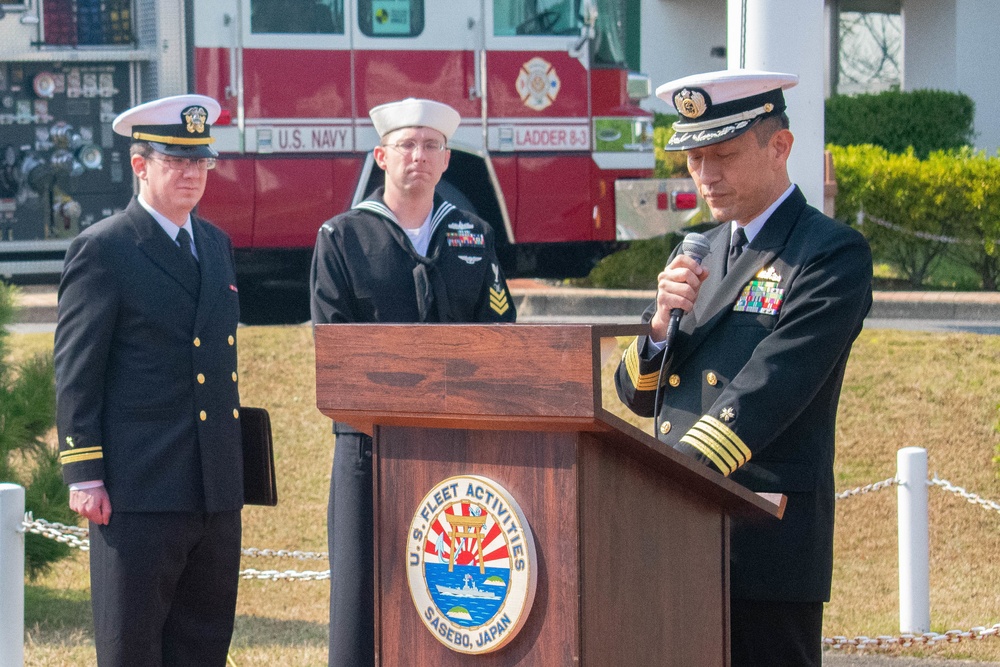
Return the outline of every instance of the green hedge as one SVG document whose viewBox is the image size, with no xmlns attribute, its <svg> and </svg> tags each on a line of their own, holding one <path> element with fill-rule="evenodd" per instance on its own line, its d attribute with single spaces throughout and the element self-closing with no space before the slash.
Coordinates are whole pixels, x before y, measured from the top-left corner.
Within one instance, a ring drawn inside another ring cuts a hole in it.
<svg viewBox="0 0 1000 667">
<path fill-rule="evenodd" d="M 969 267 L 979 277 L 981 289 L 996 290 L 1000 279 L 1000 253 L 996 243 L 1000 236 L 1000 159 L 970 149 L 931 152 L 925 160 L 920 160 L 912 149 L 900 154 L 894 154 L 881 147 L 866 145 L 844 147 L 829 145 L 828 149 L 833 153 L 838 189 L 836 204 L 837 217 L 849 221 L 859 221 L 877 260 L 888 262 L 916 288 L 922 286 L 935 266 L 948 261 Z"/>
<path fill-rule="evenodd" d="M 966 94 L 933 90 L 918 90 L 909 92 L 889 91 L 876 94 L 840 95 L 827 98 L 825 108 L 825 142 L 843 146 L 869 144 L 880 146 L 893 153 L 902 153 L 912 147 L 917 157 L 926 158 L 932 151 L 957 149 L 971 144 L 973 137 L 974 103 Z"/>
</svg>

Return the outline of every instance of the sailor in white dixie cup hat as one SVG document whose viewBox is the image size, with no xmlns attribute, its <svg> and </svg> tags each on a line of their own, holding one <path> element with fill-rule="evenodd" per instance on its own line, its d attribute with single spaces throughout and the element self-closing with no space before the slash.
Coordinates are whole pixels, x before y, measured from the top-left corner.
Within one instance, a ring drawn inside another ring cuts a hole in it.
<svg viewBox="0 0 1000 667">
<path fill-rule="evenodd" d="M 310 277 L 312 323 L 492 323 L 516 321 L 516 309 L 497 256 L 492 226 L 474 214 L 460 209 L 434 191 L 448 168 L 451 152 L 446 145 L 459 127 L 461 115 L 449 105 L 431 100 L 409 98 L 377 106 L 369 112 L 381 142 L 372 148 L 372 158 L 384 177 L 384 184 L 350 209 L 325 222 L 318 230 Z M 334 423 L 335 441 L 328 510 L 328 538 L 330 561 L 330 615 L 328 665 L 332 667 L 370 667 L 375 664 L 373 516 L 372 438 L 346 423 Z M 462 184 L 462 173 L 456 173 L 451 183 Z"/>
<path fill-rule="evenodd" d="M 211 125 L 215 123 L 221 112 L 220 104 L 210 97 L 194 94 L 185 94 L 155 100 L 139 105 L 120 114 L 112 123 L 112 128 L 117 134 L 129 137 L 135 142 L 144 141 L 149 143 L 156 152 L 166 155 L 188 158 L 215 158 L 218 154 L 210 145 L 215 141 L 210 135 Z"/>
<path fill-rule="evenodd" d="M 673 125 L 674 132 L 664 150 L 680 150 L 709 145 L 737 137 L 762 119 L 783 114 L 786 107 L 782 91 L 798 84 L 798 76 L 791 74 L 752 70 L 727 70 L 689 76 L 669 82 L 658 87 L 656 93 L 658 97 L 670 104 L 676 109 L 680 117 Z"/>
<path fill-rule="evenodd" d="M 461 117 L 457 111 L 449 105 L 432 100 L 412 98 L 375 106 L 369 113 L 376 130 L 381 138 L 396 130 L 409 127 L 426 127 L 439 131 L 449 141 L 460 124 Z"/>
<path fill-rule="evenodd" d="M 831 597 L 834 529 L 834 458 L 838 401 L 851 347 L 871 306 L 872 256 L 861 233 L 811 207 L 790 178 L 786 166 L 793 144 L 782 91 L 798 83 L 795 74 L 733 70 L 684 77 L 659 87 L 656 94 L 676 107 L 679 117 L 665 150 L 684 150 L 691 177 L 720 224 L 704 233 L 703 241 L 710 249 L 700 262 L 676 249 L 657 278 L 657 296 L 641 317 L 651 330 L 627 348 L 615 377 L 619 397 L 631 410 L 644 417 L 657 416 L 653 429 L 660 441 L 756 493 L 782 493 L 787 499 L 783 519 L 753 522 L 733 516 L 729 536 L 729 640 L 732 667 L 820 667 L 823 606 Z M 685 313 L 672 328 L 671 312 Z M 670 330 L 677 335 L 667 344 Z"/>
</svg>

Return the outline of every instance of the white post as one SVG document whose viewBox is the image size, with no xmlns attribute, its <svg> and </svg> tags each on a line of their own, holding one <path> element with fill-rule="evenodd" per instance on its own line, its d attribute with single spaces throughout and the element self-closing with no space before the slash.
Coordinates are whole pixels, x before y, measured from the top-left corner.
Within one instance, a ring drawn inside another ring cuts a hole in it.
<svg viewBox="0 0 1000 667">
<path fill-rule="evenodd" d="M 22 525 L 25 508 L 25 495 L 23 487 L 8 483 L 0 483 L 0 667 L 22 667 L 24 659 L 23 643 L 24 639 L 24 530 Z"/>
<path fill-rule="evenodd" d="M 745 68 L 798 74 L 799 85 L 784 92 L 793 135 L 795 139 L 788 163 L 790 179 L 799 186 L 811 205 L 822 210 L 824 197 L 824 102 L 826 55 L 826 25 L 823 0 L 727 0 L 727 59 L 729 69 L 740 67 L 741 59 Z"/>
<path fill-rule="evenodd" d="M 927 480 L 927 455 L 924 449 L 916 447 L 906 447 L 897 452 L 898 547 L 899 553 L 900 632 L 916 634 L 930 632 L 929 545 L 928 533 Z"/>
</svg>

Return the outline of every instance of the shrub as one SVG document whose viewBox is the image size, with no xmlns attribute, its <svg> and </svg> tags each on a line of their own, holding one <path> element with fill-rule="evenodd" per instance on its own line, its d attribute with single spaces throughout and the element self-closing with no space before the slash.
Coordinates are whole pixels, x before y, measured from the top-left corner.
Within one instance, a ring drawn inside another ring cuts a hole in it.
<svg viewBox="0 0 1000 667">
<path fill-rule="evenodd" d="M 832 96 L 825 101 L 825 142 L 843 146 L 869 144 L 880 146 L 893 153 L 903 153 L 911 146 L 916 156 L 926 159 L 934 150 L 951 150 L 970 145 L 973 139 L 974 103 L 966 94 L 933 90 L 917 90 L 908 92 L 888 91 L 875 94 L 843 95 Z"/>
<path fill-rule="evenodd" d="M 1000 234 L 1000 160 L 970 149 L 932 152 L 925 161 L 918 159 L 913 149 L 895 155 L 880 147 L 868 145 L 842 147 L 830 145 L 828 149 L 833 153 L 838 185 L 836 208 L 838 218 L 853 222 L 862 211 L 861 229 L 870 242 L 875 257 L 892 265 L 915 287 L 922 286 L 932 268 L 947 258 L 975 269 L 983 289 L 996 290 L 1000 267 L 996 241 Z"/>
<path fill-rule="evenodd" d="M 670 254 L 676 245 L 681 241 L 682 237 L 673 233 L 663 236 L 630 242 L 628 248 L 603 258 L 595 267 L 587 278 L 577 284 L 612 289 L 655 289 L 658 275 L 663 269 Z"/>
<path fill-rule="evenodd" d="M 679 118 L 673 115 L 654 113 L 654 151 L 655 157 L 654 178 L 686 178 L 690 175 L 687 169 L 686 156 L 683 151 L 665 151 L 664 147 L 669 139 L 675 133 L 671 125 Z"/>
<path fill-rule="evenodd" d="M 52 353 L 36 356 L 21 364 L 13 365 L 8 362 L 7 326 L 14 314 L 13 289 L 0 282 L 0 480 L 25 486 L 25 507 L 37 517 L 63 523 L 74 523 L 76 515 L 68 508 L 68 490 L 62 481 L 57 452 L 44 441 L 55 421 L 55 392 Z M 69 554 L 69 546 L 38 535 L 28 533 L 25 537 L 25 566 L 29 577 L 33 578 L 47 569 L 55 562 Z"/>
</svg>

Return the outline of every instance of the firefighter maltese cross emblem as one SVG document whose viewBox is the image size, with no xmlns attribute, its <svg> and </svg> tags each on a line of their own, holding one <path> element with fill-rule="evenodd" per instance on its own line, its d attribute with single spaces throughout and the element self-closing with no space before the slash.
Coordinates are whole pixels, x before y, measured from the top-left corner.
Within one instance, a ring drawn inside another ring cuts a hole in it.
<svg viewBox="0 0 1000 667">
<path fill-rule="evenodd" d="M 497 483 L 485 477 L 469 475 L 448 478 L 435 485 L 422 499 L 413 517 L 407 539 L 407 575 L 411 596 L 421 621 L 437 640 L 453 651 L 466 654 L 482 654 L 498 650 L 515 637 L 528 617 L 535 593 L 537 574 L 534 539 L 520 507 L 509 493 Z"/>
<path fill-rule="evenodd" d="M 555 100 L 559 92 L 561 84 L 554 67 L 550 63 L 539 57 L 535 57 L 522 65 L 515 83 L 515 87 L 523 103 L 533 110 L 540 111 L 550 106 Z"/>
</svg>

